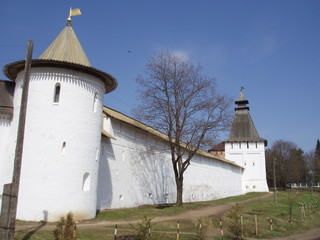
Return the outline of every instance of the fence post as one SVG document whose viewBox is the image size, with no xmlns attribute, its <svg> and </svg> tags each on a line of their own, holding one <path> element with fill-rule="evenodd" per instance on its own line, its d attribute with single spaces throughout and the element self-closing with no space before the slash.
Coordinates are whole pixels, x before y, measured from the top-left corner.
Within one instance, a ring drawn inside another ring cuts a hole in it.
<svg viewBox="0 0 320 240">
<path fill-rule="evenodd" d="M 176 240 L 177 240 L 181 239 L 179 237 L 179 227 L 180 229 L 179 223 L 179 219 L 177 222 L 177 236 Z"/>
<path fill-rule="evenodd" d="M 258 235 L 258 228 L 257 215 L 255 215 L 255 234 Z"/>
<path fill-rule="evenodd" d="M 243 217 L 241 214 L 240 218 L 241 228 L 241 236 L 243 239 L 243 228 L 244 230 L 243 223 Z"/>
<path fill-rule="evenodd" d="M 222 222 L 222 218 L 220 218 L 220 229 L 221 237 L 223 237 L 224 236 Z"/>
<path fill-rule="evenodd" d="M 114 240 L 118 239 L 117 238 L 117 223 L 115 226 L 114 236 Z"/>
</svg>

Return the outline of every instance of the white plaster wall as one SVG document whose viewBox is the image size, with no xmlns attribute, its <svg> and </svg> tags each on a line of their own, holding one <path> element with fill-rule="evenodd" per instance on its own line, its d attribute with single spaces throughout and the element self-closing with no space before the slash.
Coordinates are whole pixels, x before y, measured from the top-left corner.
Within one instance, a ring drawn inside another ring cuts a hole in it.
<svg viewBox="0 0 320 240">
<path fill-rule="evenodd" d="M 3 185 L 5 184 L 6 180 L 6 175 L 7 167 L 9 166 L 8 161 L 6 157 L 7 147 L 8 147 L 7 143 L 10 129 L 11 121 L 12 120 L 4 119 L 0 117 L 0 205 L 1 207 L 2 200 Z M 0 209 L 0 214 L 1 212 L 1 208 Z"/>
<path fill-rule="evenodd" d="M 8 145 L 7 145 L 10 128 L 11 124 L 11 120 L 5 119 L 0 118 L 0 196 L 2 192 L 3 184 L 5 183 L 6 167 L 8 165 L 6 157 L 6 153 L 7 151 Z"/>
<path fill-rule="evenodd" d="M 176 188 L 170 156 L 169 146 L 166 143 L 143 131 L 115 119 L 108 119 L 103 122 L 107 123 L 104 127 L 109 133 L 113 135 L 116 139 L 103 138 L 102 142 L 99 177 L 97 209 L 101 209 L 133 207 L 145 204 L 172 203 L 176 202 Z M 198 201 L 209 200 L 242 194 L 241 180 L 242 172 L 240 168 L 205 157 L 201 157 L 197 155 L 185 173 L 184 184 L 184 201 Z"/>
<path fill-rule="evenodd" d="M 235 142 L 231 143 L 226 141 L 225 146 L 225 158 L 235 162 L 239 165 L 245 168 L 243 175 L 243 192 L 267 192 L 268 188 L 266 180 L 265 155 L 264 142 Z"/>
<path fill-rule="evenodd" d="M 96 209 L 96 194 L 99 159 L 101 132 L 101 119 L 104 88 L 103 83 L 98 79 L 86 74 L 64 69 L 48 68 L 33 68 L 31 71 L 25 135 L 18 206 L 17 218 L 23 220 L 32 220 L 37 221 L 41 220 L 52 221 L 58 220 L 61 215 L 66 215 L 69 211 L 73 212 L 76 219 L 94 218 Z M 55 83 L 61 83 L 60 100 L 58 104 L 53 102 Z M 23 72 L 19 72 L 16 82 L 16 92 L 20 92 Z M 83 191 L 83 178 L 87 172 L 90 177 L 90 185 L 85 187 L 87 191 Z M 98 93 L 98 103 L 97 112 L 93 111 L 94 93 Z M 15 112 L 20 108 L 19 99 L 15 99 Z M 21 94 L 14 95 L 20 99 Z M 63 142 L 66 146 L 63 151 Z"/>
<path fill-rule="evenodd" d="M 191 162 L 191 164 L 185 173 L 184 182 L 184 201 L 203 201 L 223 198 L 243 194 L 242 185 L 242 169 L 238 167 L 230 165 L 214 159 L 198 155 L 196 155 Z"/>
</svg>

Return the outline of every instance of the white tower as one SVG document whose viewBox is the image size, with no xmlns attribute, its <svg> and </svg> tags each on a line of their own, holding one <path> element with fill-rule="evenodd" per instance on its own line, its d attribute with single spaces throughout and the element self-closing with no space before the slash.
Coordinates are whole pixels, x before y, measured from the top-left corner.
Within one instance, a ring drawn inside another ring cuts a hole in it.
<svg viewBox="0 0 320 240">
<path fill-rule="evenodd" d="M 8 146 L 7 142 L 10 134 L 11 123 L 13 116 L 13 100 L 14 86 L 15 86 L 14 82 L 0 80 L 0 193 L 2 193 L 2 187 L 4 183 L 8 181 L 8 172 L 12 173 L 12 168 L 11 164 L 8 164 L 7 154 Z M 1 202 L 1 197 L 0 198 L 0 204 Z M 10 180 L 11 182 L 11 177 Z"/>
<path fill-rule="evenodd" d="M 97 184 L 100 149 L 103 95 L 115 89 L 118 83 L 111 75 L 91 67 L 87 58 L 71 26 L 70 18 L 67 25 L 42 55 L 37 59 L 32 60 L 25 133 L 17 216 L 18 219 L 40 221 L 38 220 L 54 221 L 71 211 L 77 219 L 86 219 L 95 217 L 96 211 Z M 4 72 L 8 78 L 14 81 L 16 85 L 14 95 L 14 115 L 12 127 L 16 127 L 19 113 L 25 61 L 19 61 L 4 66 Z M 13 132 L 9 138 L 8 145 L 15 146 L 16 132 Z M 7 157 L 13 165 L 13 146 Z"/>
<path fill-rule="evenodd" d="M 233 161 L 244 168 L 243 177 L 243 192 L 267 192 L 268 188 L 266 180 L 265 153 L 265 147 L 267 143 L 266 139 L 260 138 L 249 113 L 248 100 L 245 100 L 242 88 L 238 100 L 234 102 L 237 106 L 235 109 L 235 113 L 229 139 L 225 140 L 225 158 L 229 160 Z"/>
</svg>

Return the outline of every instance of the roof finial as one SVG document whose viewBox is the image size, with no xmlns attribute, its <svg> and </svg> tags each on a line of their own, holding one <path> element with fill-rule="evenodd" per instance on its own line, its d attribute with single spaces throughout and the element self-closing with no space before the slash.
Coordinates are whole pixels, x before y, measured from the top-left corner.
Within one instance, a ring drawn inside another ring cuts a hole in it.
<svg viewBox="0 0 320 240">
<path fill-rule="evenodd" d="M 81 12 L 79 8 L 75 9 L 72 9 L 70 6 L 69 17 L 67 19 L 67 25 L 70 25 L 71 23 L 71 16 L 74 16 L 81 15 Z"/>
<path fill-rule="evenodd" d="M 239 100 L 244 100 L 244 92 L 243 94 L 244 87 L 241 87 L 240 89 L 240 93 L 238 101 Z"/>
</svg>

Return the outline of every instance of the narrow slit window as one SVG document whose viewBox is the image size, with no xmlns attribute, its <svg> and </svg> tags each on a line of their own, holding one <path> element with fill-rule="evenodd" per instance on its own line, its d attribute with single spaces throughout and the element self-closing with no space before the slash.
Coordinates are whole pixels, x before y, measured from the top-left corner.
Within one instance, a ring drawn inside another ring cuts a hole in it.
<svg viewBox="0 0 320 240">
<path fill-rule="evenodd" d="M 85 191 L 90 191 L 90 176 L 88 172 L 86 172 L 83 177 L 83 181 L 82 190 Z"/>
<path fill-rule="evenodd" d="M 93 108 L 93 112 L 97 112 L 98 102 L 98 95 L 96 92 L 94 95 Z"/>
<path fill-rule="evenodd" d="M 249 149 L 249 142 L 247 142 L 247 149 Z"/>
<path fill-rule="evenodd" d="M 66 149 L 66 142 L 63 142 L 62 147 L 62 155 L 65 155 Z"/>
<path fill-rule="evenodd" d="M 60 83 L 58 83 L 55 85 L 54 94 L 54 103 L 59 103 L 60 97 L 61 86 Z"/>
<path fill-rule="evenodd" d="M 99 148 L 97 148 L 96 151 L 96 155 L 95 160 L 98 161 L 99 157 Z"/>
</svg>

